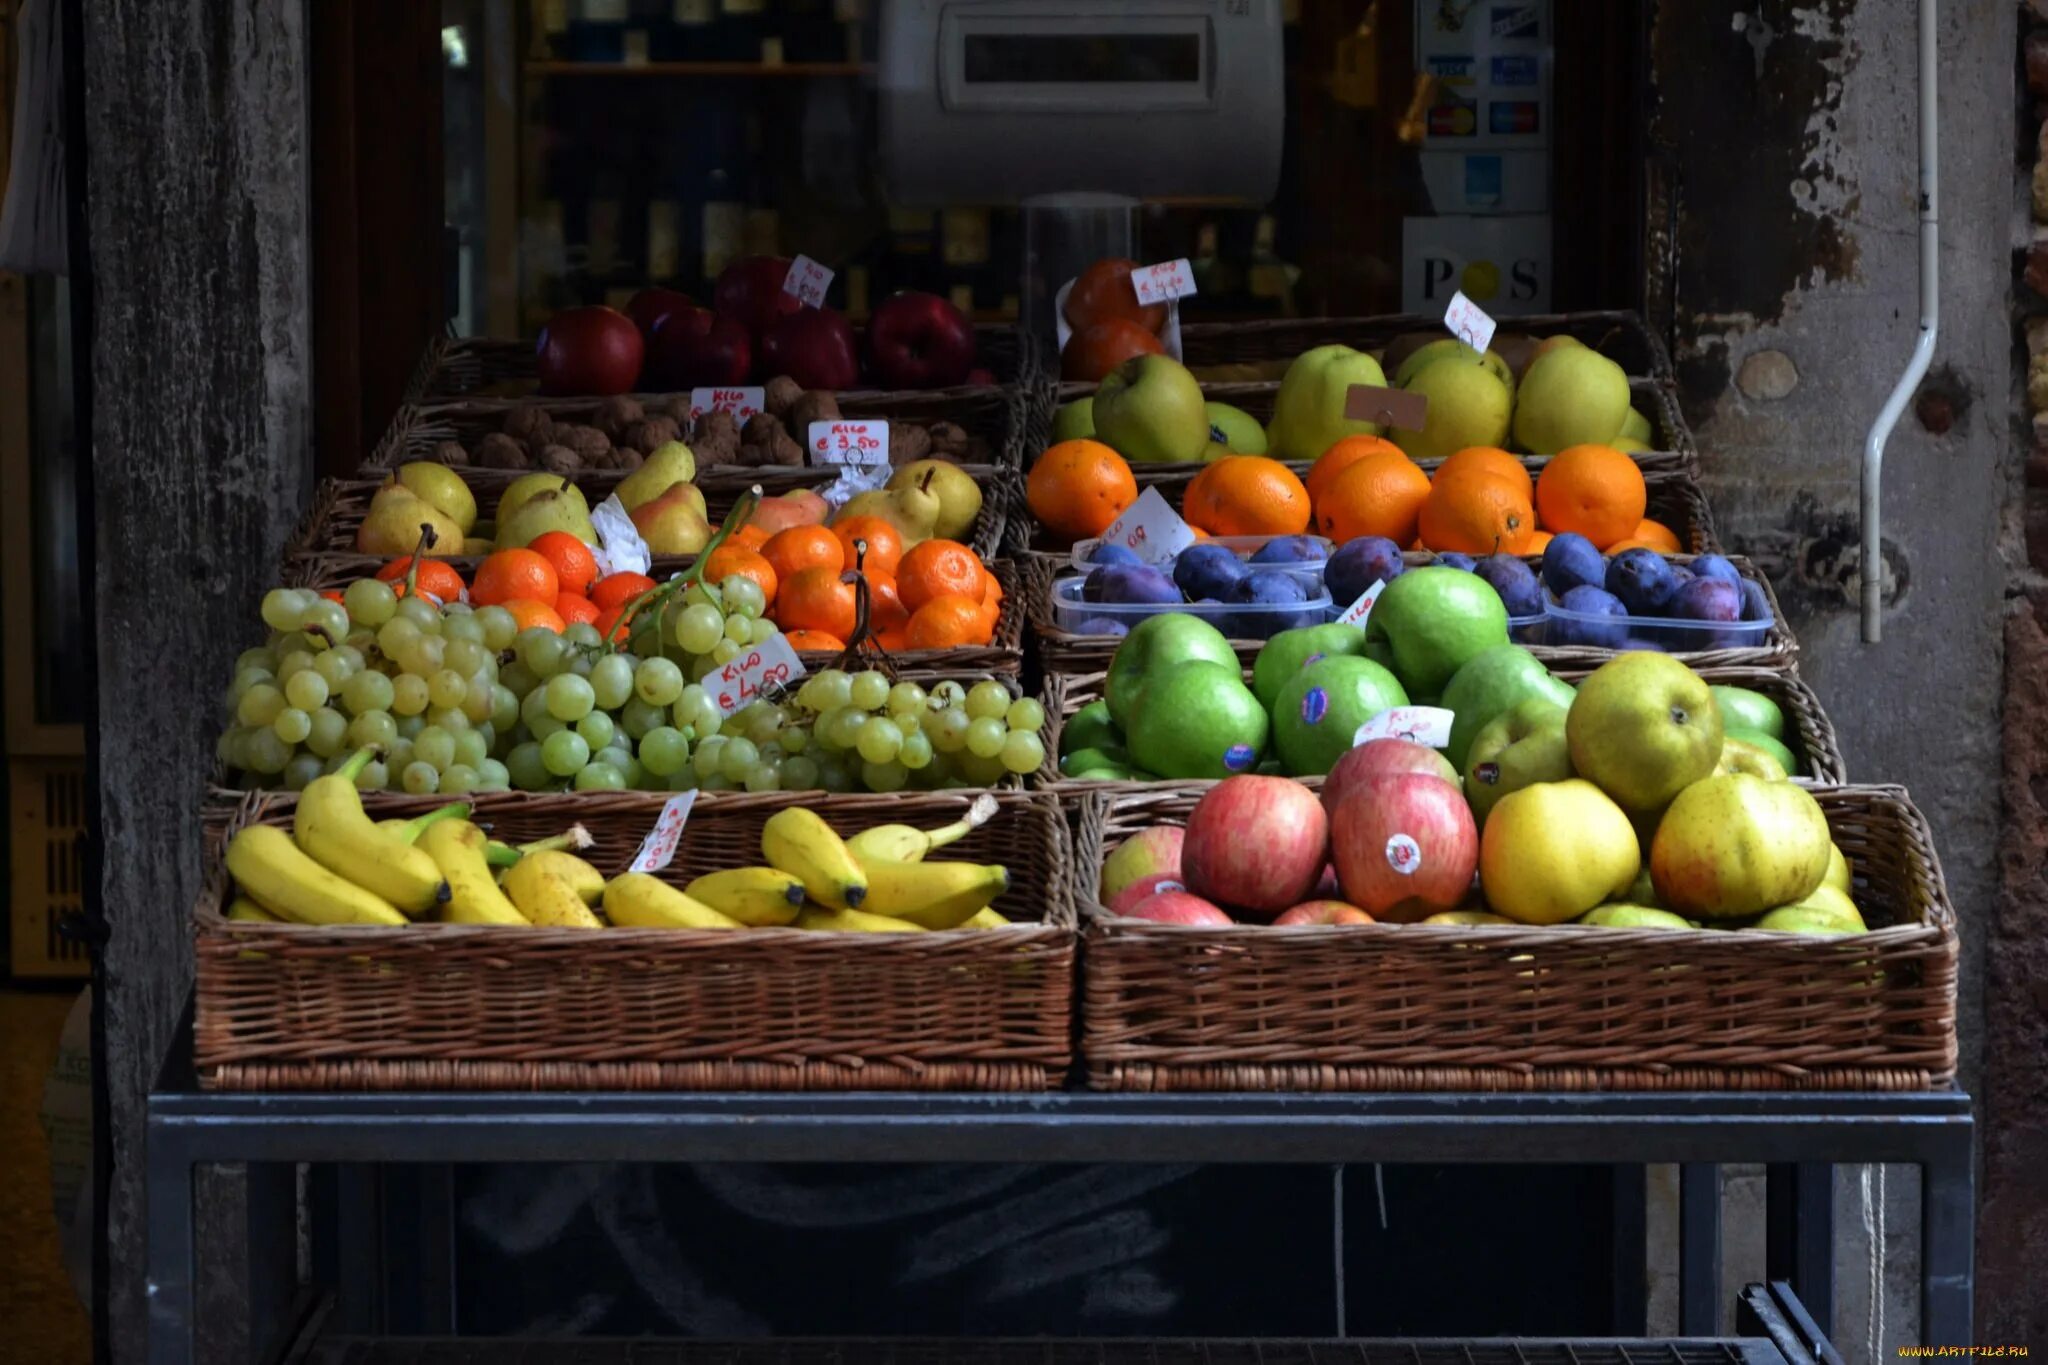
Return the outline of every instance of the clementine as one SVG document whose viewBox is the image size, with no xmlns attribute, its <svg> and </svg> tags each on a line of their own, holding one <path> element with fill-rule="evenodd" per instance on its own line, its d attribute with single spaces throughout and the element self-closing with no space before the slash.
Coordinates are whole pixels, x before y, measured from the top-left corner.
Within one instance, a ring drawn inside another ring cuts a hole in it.
<svg viewBox="0 0 2048 1365">
<path fill-rule="evenodd" d="M 853 567 L 857 563 L 864 569 L 894 575 L 905 550 L 902 534 L 895 525 L 880 517 L 869 514 L 859 514 L 835 523 L 830 529 L 842 546 L 842 567 Z M 865 557 L 857 551 L 856 541 L 865 541 Z"/>
<path fill-rule="evenodd" d="M 839 571 L 814 566 L 799 571 L 781 586 L 773 610 L 773 618 L 784 631 L 817 630 L 843 640 L 851 636 L 856 626 L 857 615 L 855 591 L 852 585 L 841 582 Z"/>
<path fill-rule="evenodd" d="M 1602 550 L 1633 535 L 1645 516 L 1647 494 L 1643 473 L 1629 455 L 1604 444 L 1581 444 L 1559 452 L 1545 465 L 1536 482 L 1536 503 L 1545 526 L 1554 532 L 1572 531 L 1584 536 Z"/>
<path fill-rule="evenodd" d="M 623 606 L 642 594 L 657 587 L 655 580 L 646 575 L 622 570 L 606 576 L 596 583 L 587 594 L 593 603 L 602 610 Z"/>
<path fill-rule="evenodd" d="M 1183 516 L 1187 521 L 1216 535 L 1233 536 L 1299 534 L 1309 528 L 1310 498 L 1302 482 L 1284 463 L 1262 456 L 1228 456 L 1205 467 L 1190 484 L 1184 499 Z"/>
<path fill-rule="evenodd" d="M 914 650 L 987 644 L 992 632 L 992 625 L 979 600 L 959 594 L 944 594 L 930 600 L 913 612 L 905 629 L 906 644 Z"/>
<path fill-rule="evenodd" d="M 1068 541 L 1098 536 L 1138 499 L 1138 490 L 1130 467 L 1115 450 L 1097 441 L 1083 439 L 1054 444 L 1035 461 L 1027 479 L 1027 503 L 1033 515 L 1053 535 Z"/>
<path fill-rule="evenodd" d="M 444 561 L 436 559 L 422 559 L 415 584 L 419 591 L 444 603 L 461 600 L 467 588 L 459 572 Z M 407 556 L 390 561 L 378 570 L 376 577 L 391 584 L 400 597 L 406 594 L 405 579 L 411 567 L 411 558 Z"/>
<path fill-rule="evenodd" d="M 962 595 L 979 604 L 984 594 L 985 567 L 971 549 L 955 541 L 932 539 L 920 543 L 905 554 L 898 568 L 896 581 L 903 607 L 913 614 L 934 598 L 946 595 Z"/>
<path fill-rule="evenodd" d="M 776 599 L 780 577 L 776 569 L 763 553 L 735 545 L 728 541 L 719 545 L 705 561 L 704 581 L 716 585 L 734 574 L 753 580 L 760 588 L 765 602 L 773 603 Z"/>
<path fill-rule="evenodd" d="M 501 605 L 516 600 L 528 601 L 551 607 L 560 592 L 559 579 L 555 567 L 545 556 L 529 548 L 511 548 L 497 551 L 486 557 L 478 567 L 471 590 L 471 602 L 477 606 Z"/>
<path fill-rule="evenodd" d="M 1415 540 L 1420 512 L 1431 491 L 1431 478 L 1398 447 L 1372 451 L 1353 461 L 1326 484 L 1323 494 L 1315 500 L 1315 530 L 1340 545 L 1360 536 L 1384 536 L 1404 546 Z"/>
<path fill-rule="evenodd" d="M 1351 466 L 1369 455 L 1377 453 L 1398 455 L 1404 460 L 1408 458 L 1398 446 L 1382 437 L 1370 435 L 1355 435 L 1342 438 L 1330 446 L 1311 466 L 1304 479 L 1312 504 L 1319 507 L 1327 490 Z"/>
<path fill-rule="evenodd" d="M 1533 529 L 1533 515 L 1527 498 L 1515 483 L 1504 477 L 1475 473 L 1433 485 L 1417 519 L 1422 543 L 1431 550 L 1480 555 L 1522 552 Z"/>
<path fill-rule="evenodd" d="M 847 554 L 842 543 L 833 531 L 817 524 L 788 528 L 775 534 L 760 549 L 760 553 L 780 577 L 787 577 L 806 567 L 821 566 L 837 570 L 847 567 Z"/>
<path fill-rule="evenodd" d="M 589 599 L 578 594 L 564 592 L 559 595 L 554 608 L 566 625 L 581 623 L 595 624 L 599 617 L 599 610 Z"/>
<path fill-rule="evenodd" d="M 785 637 L 791 647 L 801 651 L 844 651 L 846 643 L 837 637 L 821 631 L 806 629 L 785 632 Z"/>
<path fill-rule="evenodd" d="M 514 618 L 518 628 L 522 630 L 537 626 L 543 626 L 558 633 L 565 629 L 563 618 L 549 605 L 532 599 L 511 599 L 495 605 L 502 605 Z"/>
<path fill-rule="evenodd" d="M 1640 521 L 1628 539 L 1641 541 L 1650 547 L 1668 554 L 1682 553 L 1683 547 L 1678 536 L 1671 528 L 1656 520 L 1646 518 Z"/>
<path fill-rule="evenodd" d="M 548 531 L 532 540 L 527 547 L 546 558 L 555 567 L 561 592 L 586 595 L 599 576 L 598 566 L 589 546 L 575 536 L 563 531 Z"/>
</svg>

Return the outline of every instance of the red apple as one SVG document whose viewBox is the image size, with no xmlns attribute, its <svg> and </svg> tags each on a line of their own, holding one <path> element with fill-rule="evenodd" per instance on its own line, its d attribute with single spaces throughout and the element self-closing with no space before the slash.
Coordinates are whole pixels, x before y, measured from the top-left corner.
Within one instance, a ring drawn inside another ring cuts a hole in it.
<svg viewBox="0 0 2048 1365">
<path fill-rule="evenodd" d="M 1409 923 L 1463 904 L 1470 890 L 1478 859 L 1478 832 L 1461 789 L 1435 776 L 1411 772 L 1373 774 L 1355 783 L 1331 819 L 1331 843 L 1345 898 L 1382 922 Z"/>
<path fill-rule="evenodd" d="M 639 376 L 644 356 L 644 343 L 640 331 L 626 315 L 603 305 L 565 309 L 554 314 L 542 329 L 537 346 L 537 370 L 543 393 L 554 395 L 606 396 L 631 392 Z"/>
<path fill-rule="evenodd" d="M 920 291 L 904 291 L 891 295 L 876 308 L 867 330 L 867 349 L 870 371 L 884 388 L 924 389 L 948 387 L 965 383 L 975 361 L 975 338 L 970 320 L 946 299 Z"/>
<path fill-rule="evenodd" d="M 1148 876 L 1164 875 L 1180 879 L 1185 831 L 1182 827 L 1161 825 L 1144 830 L 1126 839 L 1105 858 L 1100 881 L 1100 895 L 1105 904 L 1127 887 Z"/>
<path fill-rule="evenodd" d="M 1341 887 L 1334 865 L 1326 864 L 1321 873 L 1312 894 L 1314 900 L 1341 900 Z"/>
<path fill-rule="evenodd" d="M 1436 749 L 1397 737 L 1369 740 L 1340 756 L 1327 775 L 1321 792 L 1324 810 L 1333 817 L 1345 795 L 1363 778 L 1384 773 L 1412 772 L 1439 777 L 1461 788 L 1461 778 L 1455 767 Z"/>
<path fill-rule="evenodd" d="M 1184 891 L 1166 890 L 1145 898 L 1129 908 L 1126 917 L 1165 923 L 1213 926 L 1229 926 L 1234 922 L 1222 909 L 1208 901 Z"/>
<path fill-rule="evenodd" d="M 841 390 L 857 387 L 859 376 L 856 339 L 851 327 L 839 312 L 830 308 L 806 309 L 778 319 L 761 340 L 756 370 L 764 378 L 787 374 L 806 390 Z"/>
<path fill-rule="evenodd" d="M 1243 775 L 1226 778 L 1202 797 L 1190 814 L 1182 856 L 1183 876 L 1190 891 L 1264 921 L 1309 897 L 1328 858 L 1328 820 L 1314 793 L 1296 781 L 1279 777 Z"/>
<path fill-rule="evenodd" d="M 666 314 L 658 323 L 649 341 L 646 367 L 650 389 L 672 390 L 744 384 L 751 373 L 753 348 L 750 333 L 738 322 L 699 307 L 688 307 Z"/>
<path fill-rule="evenodd" d="M 996 385 L 997 381 L 993 371 L 985 367 L 975 367 L 968 372 L 964 382 L 969 386 L 984 387 Z"/>
<path fill-rule="evenodd" d="M 717 313 L 740 322 L 757 341 L 782 316 L 794 313 L 803 307 L 801 300 L 783 288 L 792 260 L 781 257 L 754 256 L 736 259 L 724 268 L 714 286 L 713 306 Z"/>
<path fill-rule="evenodd" d="M 1145 876 L 1126 886 L 1107 901 L 1105 906 L 1114 914 L 1126 914 L 1132 906 L 1157 893 L 1170 890 L 1185 890 L 1185 885 L 1176 874 L 1159 873 Z"/>
<path fill-rule="evenodd" d="M 640 330 L 644 339 L 651 340 L 662 319 L 676 312 L 697 306 L 688 294 L 663 287 L 648 287 L 640 290 L 628 302 L 625 312 Z"/>
<path fill-rule="evenodd" d="M 1330 899 L 1317 899 L 1297 905 L 1282 913 L 1273 923 L 1277 926 L 1306 925 L 1353 925 L 1374 923 L 1373 918 L 1362 909 L 1340 900 Z"/>
</svg>

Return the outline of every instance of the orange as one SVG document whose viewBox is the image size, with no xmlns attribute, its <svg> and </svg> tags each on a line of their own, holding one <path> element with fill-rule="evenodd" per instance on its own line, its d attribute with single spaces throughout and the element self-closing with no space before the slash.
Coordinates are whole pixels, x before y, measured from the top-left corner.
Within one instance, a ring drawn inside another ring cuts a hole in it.
<svg viewBox="0 0 2048 1365">
<path fill-rule="evenodd" d="M 934 539 L 922 542 L 906 553 L 898 567 L 896 578 L 902 605 L 913 614 L 933 599 L 949 594 L 964 596 L 977 603 L 981 600 L 986 569 L 971 549 L 955 541 Z"/>
<path fill-rule="evenodd" d="M 760 586 L 765 602 L 773 603 L 777 595 L 779 576 L 775 568 L 761 552 L 734 545 L 728 540 L 717 547 L 705 561 L 704 580 L 714 586 L 735 575 L 749 578 Z"/>
<path fill-rule="evenodd" d="M 816 630 L 800 629 L 784 633 L 785 637 L 792 648 L 802 651 L 843 651 L 846 647 L 844 641 L 835 636 Z"/>
<path fill-rule="evenodd" d="M 1006 596 L 1000 581 L 993 572 L 984 569 L 984 582 L 982 592 L 982 601 L 1000 604 Z"/>
<path fill-rule="evenodd" d="M 843 553 L 842 568 L 854 567 L 857 561 L 863 569 L 894 575 L 905 551 L 905 547 L 901 533 L 892 523 L 872 514 L 860 514 L 836 523 L 829 529 L 841 544 Z M 857 555 L 855 540 L 866 541 L 865 558 Z"/>
<path fill-rule="evenodd" d="M 734 543 L 748 549 L 760 549 L 770 537 L 771 533 L 765 528 L 749 522 L 733 531 L 725 543 Z"/>
<path fill-rule="evenodd" d="M 902 601 L 896 579 L 892 576 L 876 572 L 869 572 L 862 575 L 868 585 L 870 630 L 875 631 L 899 627 L 907 622 L 909 614 Z"/>
<path fill-rule="evenodd" d="M 559 594 L 559 579 L 554 565 L 540 553 L 525 547 L 497 551 L 486 557 L 477 569 L 471 591 L 471 602 L 477 606 L 502 605 L 517 599 L 551 607 Z"/>
<path fill-rule="evenodd" d="M 602 610 L 625 605 L 640 595 L 657 587 L 656 581 L 645 575 L 623 570 L 606 576 L 597 582 L 587 595 L 593 603 Z"/>
<path fill-rule="evenodd" d="M 575 536 L 563 531 L 549 531 L 530 541 L 527 548 L 543 556 L 555 567 L 561 592 L 586 595 L 599 576 L 598 566 L 589 546 Z"/>
<path fill-rule="evenodd" d="M 1558 453 L 1546 464 L 1536 482 L 1536 500 L 1545 527 L 1555 532 L 1578 532 L 1603 551 L 1615 542 L 1631 537 L 1646 514 L 1646 485 L 1641 471 L 1628 454 L 1602 444 L 1581 444 Z"/>
<path fill-rule="evenodd" d="M 1184 499 L 1183 516 L 1192 524 L 1222 536 L 1299 534 L 1309 528 L 1310 498 L 1300 479 L 1281 462 L 1262 456 L 1227 456 L 1208 465 L 1191 481 Z"/>
<path fill-rule="evenodd" d="M 1513 481 L 1496 475 L 1474 473 L 1433 485 L 1418 522 L 1423 544 L 1431 550 L 1481 555 L 1522 552 L 1533 530 L 1533 515 L 1527 498 Z"/>
<path fill-rule="evenodd" d="M 1525 542 L 1521 553 L 1535 555 L 1541 555 L 1547 546 L 1553 538 L 1553 533 L 1540 529 L 1533 532 Z"/>
<path fill-rule="evenodd" d="M 1326 491 L 1349 466 L 1374 453 L 1397 455 L 1404 460 L 1408 458 L 1397 445 L 1379 436 L 1367 435 L 1346 436 L 1333 444 L 1312 465 L 1304 480 L 1312 505 L 1320 507 Z"/>
<path fill-rule="evenodd" d="M 625 608 L 624 603 L 600 610 L 593 624 L 604 641 L 611 643 L 624 638 L 625 632 L 619 627 Z"/>
<path fill-rule="evenodd" d="M 1033 465 L 1027 480 L 1027 503 L 1035 518 L 1054 535 L 1068 541 L 1098 536 L 1138 499 L 1138 491 L 1130 467 L 1117 452 L 1101 442 L 1083 439 L 1058 443 L 1043 452 Z"/>
<path fill-rule="evenodd" d="M 890 651 L 901 651 L 910 647 L 908 641 L 906 628 L 899 627 L 877 633 L 874 637 L 875 641 L 882 649 Z"/>
<path fill-rule="evenodd" d="M 803 568 L 820 566 L 839 571 L 847 566 L 847 552 L 835 533 L 823 526 L 809 525 L 788 528 L 775 534 L 759 550 L 778 576 L 786 578 Z"/>
<path fill-rule="evenodd" d="M 595 624 L 599 616 L 599 610 L 589 599 L 578 594 L 566 592 L 559 595 L 555 604 L 556 613 L 562 618 L 566 625 L 581 623 Z"/>
<path fill-rule="evenodd" d="M 345 597 L 344 593 L 338 590 L 328 590 L 320 592 L 319 596 L 335 602 L 345 604 Z"/>
<path fill-rule="evenodd" d="M 1677 534 L 1661 522 L 1646 518 L 1640 521 L 1628 539 L 1645 542 L 1648 546 L 1669 554 L 1681 553 L 1683 548 Z"/>
<path fill-rule="evenodd" d="M 536 626 L 544 626 L 558 633 L 565 629 L 565 620 L 549 605 L 532 599 L 511 599 L 495 604 L 502 606 L 512 614 L 519 629 L 523 630 Z"/>
<path fill-rule="evenodd" d="M 460 600 L 466 589 L 460 573 L 444 561 L 435 559 L 423 559 L 416 580 L 418 590 L 443 602 Z M 410 556 L 392 560 L 377 570 L 376 578 L 391 584 L 400 597 L 405 594 L 404 580 L 411 566 Z"/>
<path fill-rule="evenodd" d="M 1507 478 L 1519 488 L 1524 499 L 1534 499 L 1533 481 L 1527 467 L 1513 455 L 1500 448 L 1477 446 L 1464 448 L 1445 458 L 1436 471 L 1433 478 L 1441 479 L 1448 475 L 1461 478 L 1468 470 L 1490 473 Z"/>
<path fill-rule="evenodd" d="M 1429 476 L 1398 447 L 1384 451 L 1372 451 L 1353 461 L 1330 480 L 1315 502 L 1315 530 L 1340 545 L 1360 536 L 1384 536 L 1405 547 L 1416 539 L 1418 519 L 1432 488 Z"/>
<path fill-rule="evenodd" d="M 931 599 L 913 613 L 904 632 L 908 648 L 924 649 L 986 644 L 992 632 L 982 604 L 975 598 L 957 594 L 944 594 Z"/>
<path fill-rule="evenodd" d="M 1629 549 L 1646 549 L 1665 554 L 1661 546 L 1643 538 L 1631 538 L 1615 542 L 1604 548 L 1603 553 L 1610 556 L 1619 554 Z"/>
<path fill-rule="evenodd" d="M 774 608 L 773 617 L 784 631 L 817 630 L 843 640 L 851 637 L 856 625 L 856 602 L 854 586 L 841 582 L 839 571 L 814 566 L 800 570 L 781 586 Z"/>
</svg>

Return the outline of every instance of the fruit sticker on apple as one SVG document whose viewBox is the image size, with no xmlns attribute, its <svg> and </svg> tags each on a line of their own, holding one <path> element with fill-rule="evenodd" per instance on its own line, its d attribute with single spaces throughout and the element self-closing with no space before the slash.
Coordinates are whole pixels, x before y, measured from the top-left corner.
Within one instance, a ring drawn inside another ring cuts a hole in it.
<svg viewBox="0 0 2048 1365">
<path fill-rule="evenodd" d="M 1455 291 L 1444 315 L 1445 325 L 1453 334 L 1477 351 L 1483 353 L 1487 350 L 1496 329 L 1496 322 L 1460 291 Z"/>
<path fill-rule="evenodd" d="M 1101 544 L 1118 545 L 1130 550 L 1148 563 L 1170 562 L 1196 541 L 1195 533 L 1156 488 L 1148 488 L 1102 533 Z"/>
<path fill-rule="evenodd" d="M 766 640 L 749 648 L 709 674 L 704 679 L 722 715 L 729 717 L 771 689 L 784 687 L 807 674 L 804 665 L 785 635 L 778 631 Z"/>
<path fill-rule="evenodd" d="M 1141 307 L 1165 303 L 1197 293 L 1189 260 L 1182 258 L 1133 270 L 1130 275 L 1131 284 Z"/>
<path fill-rule="evenodd" d="M 1355 732 L 1353 742 L 1354 747 L 1376 739 L 1395 738 L 1439 749 L 1448 745 L 1455 714 L 1443 708 L 1420 706 L 1387 708 L 1360 725 Z"/>
<path fill-rule="evenodd" d="M 1363 630 L 1366 626 L 1373 607 L 1386 585 L 1384 580 L 1375 580 L 1373 584 L 1337 618 L 1336 624 L 1351 625 Z"/>
<path fill-rule="evenodd" d="M 633 873 L 652 873 L 667 867 L 672 860 L 697 794 L 696 789 L 678 793 L 666 802 L 652 829 L 643 840 L 627 870 Z"/>
<path fill-rule="evenodd" d="M 812 307 L 821 307 L 835 272 L 806 256 L 798 255 L 791 264 L 782 284 L 783 291 L 798 298 L 803 304 Z"/>
<path fill-rule="evenodd" d="M 690 393 L 689 419 L 694 423 L 709 412 L 720 411 L 732 414 L 735 422 L 742 425 L 765 409 L 765 389 L 759 386 L 740 387 L 694 387 Z"/>
</svg>

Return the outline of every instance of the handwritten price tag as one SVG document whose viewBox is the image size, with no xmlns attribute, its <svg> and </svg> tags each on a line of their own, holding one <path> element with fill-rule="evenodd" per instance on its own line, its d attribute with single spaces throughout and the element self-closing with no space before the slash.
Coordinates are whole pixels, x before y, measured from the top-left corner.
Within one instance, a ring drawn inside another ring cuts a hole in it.
<svg viewBox="0 0 2048 1365">
<path fill-rule="evenodd" d="M 704 684 L 711 690 L 722 715 L 731 716 L 771 688 L 785 686 L 806 673 L 803 663 L 784 635 L 778 632 L 762 643 L 746 648 L 730 662 L 715 669 L 705 677 Z"/>
<path fill-rule="evenodd" d="M 652 829 L 643 840 L 627 871 L 639 873 L 651 873 L 667 867 L 672 860 L 697 794 L 695 789 L 677 794 L 666 802 Z"/>
<path fill-rule="evenodd" d="M 808 443 L 814 464 L 874 466 L 888 464 L 889 437 L 888 422 L 881 420 L 825 420 L 811 423 L 808 429 Z"/>
<path fill-rule="evenodd" d="M 1337 623 L 1356 626 L 1362 630 L 1366 627 L 1372 609 L 1385 586 L 1384 580 L 1377 580 L 1337 618 Z"/>
<path fill-rule="evenodd" d="M 1169 561 L 1195 542 L 1194 530 L 1178 515 L 1157 488 L 1147 488 L 1134 503 L 1105 530 L 1101 538 L 1102 543 L 1122 545 L 1150 564 Z"/>
<path fill-rule="evenodd" d="M 1486 351 L 1496 330 L 1496 321 L 1458 290 L 1453 296 L 1444 316 L 1445 326 L 1458 338 L 1482 353 Z"/>
<path fill-rule="evenodd" d="M 1409 706 L 1386 709 L 1359 726 L 1354 735 L 1354 747 L 1374 739 L 1397 738 L 1437 748 L 1448 746 L 1454 713 L 1446 709 L 1422 706 Z"/>
<path fill-rule="evenodd" d="M 1130 278 L 1139 303 L 1148 306 L 1194 295 L 1197 291 L 1188 259 L 1182 258 L 1133 270 Z"/>
<path fill-rule="evenodd" d="M 763 387 L 744 387 L 722 388 L 692 388 L 690 395 L 689 418 L 694 422 L 710 411 L 723 411 L 731 413 L 740 425 L 764 410 L 765 394 Z"/>
<path fill-rule="evenodd" d="M 615 492 L 591 511 L 590 519 L 601 543 L 592 550 L 601 575 L 625 572 L 645 574 L 651 563 L 651 555 L 647 545 Z"/>
<path fill-rule="evenodd" d="M 806 256 L 800 255 L 793 260 L 783 283 L 783 291 L 794 296 L 810 307 L 821 307 L 835 272 Z"/>
<path fill-rule="evenodd" d="M 1384 426 L 1419 432 L 1424 429 L 1428 410 L 1427 395 L 1398 389 L 1354 384 L 1347 389 L 1344 415 L 1347 420 L 1373 422 Z"/>
</svg>

